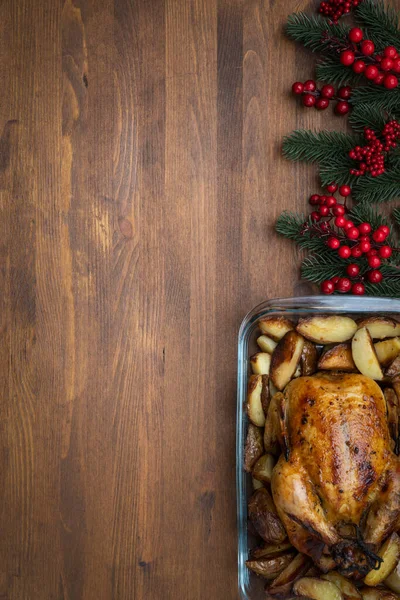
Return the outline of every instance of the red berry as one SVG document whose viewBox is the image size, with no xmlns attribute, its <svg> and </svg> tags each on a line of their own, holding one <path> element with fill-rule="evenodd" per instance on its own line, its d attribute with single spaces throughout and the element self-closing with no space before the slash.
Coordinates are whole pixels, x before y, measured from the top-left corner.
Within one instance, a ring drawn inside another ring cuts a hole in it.
<svg viewBox="0 0 400 600">
<path fill-rule="evenodd" d="M 345 226 L 344 226 L 346 230 L 350 229 L 354 227 L 354 223 L 350 220 L 348 220 L 347 222 L 346 220 Z"/>
<path fill-rule="evenodd" d="M 333 97 L 335 93 L 335 89 L 333 85 L 327 84 L 321 88 L 321 93 L 322 97 L 329 99 L 330 99 Z"/>
<path fill-rule="evenodd" d="M 366 253 L 371 249 L 371 245 L 369 241 L 365 240 L 366 241 L 361 241 L 359 245 L 362 253 Z"/>
<path fill-rule="evenodd" d="M 365 291 L 365 286 L 361 283 L 354 283 L 351 289 L 352 294 L 357 295 L 364 295 Z"/>
<path fill-rule="evenodd" d="M 358 43 L 362 41 L 363 37 L 363 33 L 361 29 L 356 27 L 355 27 L 351 29 L 349 33 L 349 37 L 350 41 L 354 43 Z"/>
<path fill-rule="evenodd" d="M 336 192 L 338 188 L 338 185 L 335 183 L 330 183 L 326 188 L 328 192 L 332 194 Z"/>
<path fill-rule="evenodd" d="M 350 105 L 348 102 L 344 101 L 338 101 L 335 107 L 335 113 L 338 115 L 342 116 L 348 113 L 350 109 Z"/>
<path fill-rule="evenodd" d="M 398 54 L 397 49 L 393 46 L 387 46 L 384 50 L 384 56 L 391 59 L 394 59 L 398 57 Z"/>
<path fill-rule="evenodd" d="M 324 294 L 332 294 L 334 291 L 334 283 L 330 280 L 326 280 L 321 283 L 321 292 Z"/>
<path fill-rule="evenodd" d="M 342 277 L 341 277 L 337 283 L 336 286 L 337 290 L 343 293 L 345 293 L 349 292 L 352 286 L 351 282 L 348 278 Z"/>
<path fill-rule="evenodd" d="M 352 90 L 350 86 L 344 86 L 340 88 L 339 89 L 337 95 L 337 96 L 343 100 L 348 100 L 351 96 L 351 94 Z"/>
<path fill-rule="evenodd" d="M 351 251 L 351 256 L 355 258 L 358 258 L 362 256 L 362 251 L 359 245 L 357 245 L 353 247 Z"/>
<path fill-rule="evenodd" d="M 332 196 L 329 196 L 326 201 L 326 203 L 325 203 L 328 208 L 331 208 L 335 206 L 337 201 L 336 202 L 336 198 Z"/>
<path fill-rule="evenodd" d="M 304 89 L 304 84 L 300 82 L 294 82 L 292 86 L 292 92 L 297 95 L 301 95 L 303 93 Z"/>
<path fill-rule="evenodd" d="M 387 245 L 383 246 L 379 249 L 379 254 L 382 258 L 386 259 L 390 257 L 391 256 L 393 251 L 391 247 Z"/>
<path fill-rule="evenodd" d="M 304 91 L 307 92 L 312 92 L 316 90 L 316 82 L 313 80 L 307 80 L 304 84 Z"/>
<path fill-rule="evenodd" d="M 359 231 L 362 235 L 369 234 L 371 231 L 371 225 L 368 223 L 361 223 L 358 227 Z"/>
<path fill-rule="evenodd" d="M 400 73 L 400 58 L 397 58 L 393 60 L 393 71 L 397 73 Z"/>
<path fill-rule="evenodd" d="M 356 60 L 358 61 L 355 61 L 352 67 L 353 71 L 358 74 L 363 72 L 364 71 L 366 67 L 365 62 L 361 60 Z"/>
<path fill-rule="evenodd" d="M 359 274 L 360 270 L 360 268 L 357 264 L 351 263 L 353 264 L 349 264 L 346 269 L 347 274 L 351 277 L 355 277 Z"/>
<path fill-rule="evenodd" d="M 344 50 L 340 55 L 340 61 L 343 65 L 348 66 L 352 65 L 353 64 L 355 59 L 355 55 L 353 51 L 349 50 Z"/>
<path fill-rule="evenodd" d="M 312 221 L 317 222 L 321 219 L 321 215 L 318 212 L 314 211 L 312 211 L 310 216 Z"/>
<path fill-rule="evenodd" d="M 316 103 L 316 99 L 314 95 L 306 93 L 308 94 L 304 94 L 302 100 L 304 106 L 309 107 L 313 107 Z"/>
<path fill-rule="evenodd" d="M 327 245 L 332 249 L 336 249 L 340 247 L 340 242 L 337 238 L 333 237 L 329 237 L 327 241 Z"/>
<path fill-rule="evenodd" d="M 371 268 L 376 269 L 380 267 L 381 265 L 381 259 L 377 256 L 373 255 L 368 257 L 368 264 Z"/>
<path fill-rule="evenodd" d="M 382 273 L 378 270 L 372 270 L 367 273 L 367 277 L 370 283 L 379 283 L 382 281 L 383 277 Z"/>
<path fill-rule="evenodd" d="M 370 80 L 374 80 L 377 76 L 379 72 L 378 68 L 374 65 L 368 65 L 365 70 L 365 76 Z"/>
<path fill-rule="evenodd" d="M 317 194 L 315 194 L 311 196 L 309 200 L 309 203 L 314 206 L 319 204 L 320 196 Z"/>
<path fill-rule="evenodd" d="M 393 60 L 390 58 L 383 58 L 381 62 L 380 66 L 383 71 L 389 71 L 392 69 L 393 65 Z"/>
<path fill-rule="evenodd" d="M 378 74 L 373 80 L 373 82 L 377 85 L 381 85 L 383 82 L 385 78 L 385 74 L 382 72 L 378 72 Z"/>
<path fill-rule="evenodd" d="M 360 234 L 358 228 L 354 227 L 348 227 L 350 228 L 346 228 L 346 236 L 350 239 L 354 240 L 358 239 L 358 238 Z"/>
<path fill-rule="evenodd" d="M 376 242 L 378 243 L 382 243 L 386 238 L 387 236 L 382 230 L 378 228 L 372 235 L 372 239 Z"/>
<path fill-rule="evenodd" d="M 343 245 L 345 246 L 341 246 L 338 250 L 338 253 L 341 258 L 346 259 L 350 257 L 351 255 L 351 250 L 349 246 Z"/>
<path fill-rule="evenodd" d="M 367 253 L 367 257 L 374 256 L 378 255 L 378 251 L 375 249 L 374 248 L 370 249 Z"/>
<path fill-rule="evenodd" d="M 395 75 L 389 74 L 385 76 L 384 81 L 384 87 L 387 89 L 393 89 L 397 87 L 398 85 L 398 79 Z"/>
<path fill-rule="evenodd" d="M 326 195 L 322 195 L 321 197 L 320 195 L 320 204 L 325 204 L 327 199 L 327 196 Z"/>
<path fill-rule="evenodd" d="M 320 206 L 319 211 L 320 215 L 324 217 L 328 216 L 330 212 L 328 207 L 323 205 L 324 206 Z"/>
<path fill-rule="evenodd" d="M 334 222 L 337 227 L 339 228 L 343 228 L 347 221 L 346 220 L 343 216 L 337 216 Z"/>
<path fill-rule="evenodd" d="M 335 276 L 331 278 L 332 283 L 335 285 L 336 285 L 340 278 L 339 276 Z"/>
<path fill-rule="evenodd" d="M 320 110 L 324 110 L 328 108 L 329 106 L 329 100 L 325 98 L 320 98 L 316 101 L 315 105 L 316 109 Z"/>
<path fill-rule="evenodd" d="M 336 205 L 333 210 L 333 214 L 336 216 L 343 216 L 345 213 L 345 208 L 344 206 L 339 204 L 340 205 Z"/>
<path fill-rule="evenodd" d="M 378 229 L 383 232 L 386 236 L 387 237 L 390 233 L 390 229 L 389 227 L 385 225 L 381 225 Z"/>
<path fill-rule="evenodd" d="M 364 56 L 369 56 L 373 54 L 375 50 L 375 46 L 373 42 L 370 40 L 363 40 L 361 44 L 361 48 L 362 54 L 366 55 Z"/>
<path fill-rule="evenodd" d="M 351 192 L 351 190 L 350 186 L 346 185 L 342 185 L 339 189 L 339 192 L 342 197 L 346 197 L 350 196 Z"/>
</svg>

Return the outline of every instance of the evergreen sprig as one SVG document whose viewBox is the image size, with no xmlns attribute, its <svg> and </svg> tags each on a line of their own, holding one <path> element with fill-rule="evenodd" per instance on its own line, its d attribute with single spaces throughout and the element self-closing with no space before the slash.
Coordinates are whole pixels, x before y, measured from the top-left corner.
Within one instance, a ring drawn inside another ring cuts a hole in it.
<svg viewBox="0 0 400 600">
<path fill-rule="evenodd" d="M 319 162 L 329 160 L 335 158 L 339 154 L 345 156 L 357 143 L 361 143 L 363 139 L 340 132 L 330 131 L 315 132 L 304 130 L 296 130 L 291 134 L 284 138 L 283 149 L 283 153 L 286 158 L 293 161 Z"/>
<path fill-rule="evenodd" d="M 395 210 L 394 208 L 393 215 L 394 219 L 397 225 L 400 227 L 400 208 L 396 208 Z"/>
<path fill-rule="evenodd" d="M 383 87 L 372 84 L 353 89 L 351 100 L 352 105 L 355 106 L 360 103 L 374 105 L 375 108 L 390 112 L 395 112 L 399 111 L 400 103 L 400 86 L 394 89 L 390 90 Z"/>
<path fill-rule="evenodd" d="M 301 43 L 314 52 L 321 52 L 337 54 L 337 50 L 334 44 L 332 47 L 332 38 L 337 38 L 343 41 L 347 41 L 350 27 L 340 24 L 328 24 L 327 20 L 321 16 L 309 16 L 303 12 L 290 14 L 287 22 L 286 31 L 289 37 L 296 41 Z"/>
<path fill-rule="evenodd" d="M 400 26 L 398 13 L 392 8 L 388 6 L 381 0 L 363 0 L 356 10 L 355 15 L 356 20 L 361 27 L 367 29 L 368 35 L 374 42 L 378 50 L 382 50 L 386 45 L 392 45 L 400 49 Z"/>
<path fill-rule="evenodd" d="M 326 57 L 319 62 L 316 67 L 316 77 L 318 81 L 327 82 L 325 83 L 335 84 L 339 87 L 348 84 L 357 85 L 364 79 L 360 74 L 355 74 L 353 70 L 339 62 L 338 58 Z"/>
<path fill-rule="evenodd" d="M 365 127 L 369 127 L 377 131 L 381 132 L 387 122 L 396 118 L 396 114 L 381 109 L 374 104 L 360 103 L 354 107 L 349 117 L 349 122 L 355 131 L 363 132 Z M 399 117 L 400 115 L 400 106 L 399 108 Z"/>
<path fill-rule="evenodd" d="M 378 177 L 374 178 L 369 175 L 358 177 L 356 182 L 352 188 L 352 197 L 356 202 L 371 203 L 375 203 L 377 204 L 400 198 L 400 163 L 397 167 L 387 171 Z"/>
<path fill-rule="evenodd" d="M 328 257 L 324 257 L 324 261 L 321 261 L 321 257 L 317 255 L 313 255 L 305 258 L 302 263 L 301 270 L 302 277 L 313 283 L 320 283 L 326 279 L 330 279 L 335 276 L 346 276 L 346 268 L 347 264 L 344 261 L 332 254 Z"/>
</svg>

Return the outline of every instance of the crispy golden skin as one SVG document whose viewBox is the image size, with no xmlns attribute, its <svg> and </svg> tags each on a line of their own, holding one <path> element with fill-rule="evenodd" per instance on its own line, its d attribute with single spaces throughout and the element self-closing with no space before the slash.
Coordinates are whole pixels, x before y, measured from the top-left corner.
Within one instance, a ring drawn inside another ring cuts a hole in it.
<svg viewBox="0 0 400 600">
<path fill-rule="evenodd" d="M 285 449 L 273 472 L 272 491 L 279 515 L 287 530 L 291 542 L 298 550 L 310 556 L 318 563 L 323 552 L 332 556 L 342 571 L 360 577 L 376 564 L 375 552 L 378 546 L 392 531 L 400 514 L 400 480 L 399 459 L 391 450 L 385 399 L 379 386 L 370 378 L 357 374 L 318 374 L 290 381 L 281 398 L 280 415 Z"/>
</svg>

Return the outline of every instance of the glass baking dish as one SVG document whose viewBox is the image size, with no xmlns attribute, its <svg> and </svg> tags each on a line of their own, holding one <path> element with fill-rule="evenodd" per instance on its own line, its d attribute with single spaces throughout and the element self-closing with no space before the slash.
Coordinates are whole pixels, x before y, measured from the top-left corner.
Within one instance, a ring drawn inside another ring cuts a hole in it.
<svg viewBox="0 0 400 600">
<path fill-rule="evenodd" d="M 283 315 L 296 320 L 300 317 L 318 314 L 350 314 L 355 318 L 368 315 L 379 315 L 392 316 L 400 320 L 400 300 L 384 298 L 332 296 L 314 296 L 284 299 L 274 299 L 261 304 L 248 313 L 241 325 L 238 340 L 238 382 L 237 405 L 237 466 L 237 509 L 238 531 L 238 575 L 239 597 L 243 600 L 263 600 L 265 596 L 265 581 L 249 572 L 245 565 L 249 551 L 256 543 L 248 531 L 247 522 L 247 501 L 253 490 L 251 476 L 245 472 L 243 467 L 244 461 L 244 449 L 248 423 L 245 407 L 249 369 L 249 357 L 257 351 L 256 334 L 260 335 L 257 324 L 259 319 L 268 315 Z"/>
</svg>

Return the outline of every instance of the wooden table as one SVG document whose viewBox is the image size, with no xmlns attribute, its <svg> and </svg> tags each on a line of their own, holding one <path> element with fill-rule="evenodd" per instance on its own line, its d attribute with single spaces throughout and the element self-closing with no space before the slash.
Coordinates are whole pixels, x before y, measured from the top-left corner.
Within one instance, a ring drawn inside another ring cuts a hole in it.
<svg viewBox="0 0 400 600">
<path fill-rule="evenodd" d="M 251 307 L 269 297 L 292 295 L 305 290 L 297 285 L 299 257 L 294 247 L 273 232 L 274 221 L 283 209 L 305 209 L 307 194 L 318 190 L 315 172 L 309 167 L 290 164 L 280 157 L 282 136 L 297 127 L 345 128 L 345 120 L 302 108 L 289 93 L 292 81 L 311 77 L 310 56 L 285 39 L 281 29 L 289 12 L 307 7 L 307 2 L 243 0 L 3 0 L 0 6 L 1 101 L 0 106 L 1 292 L 1 491 L 0 598 L 12 600 L 192 600 L 236 598 L 235 414 L 236 339 L 240 321 Z"/>
</svg>

